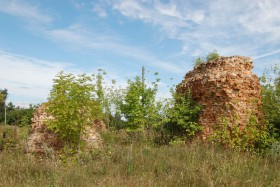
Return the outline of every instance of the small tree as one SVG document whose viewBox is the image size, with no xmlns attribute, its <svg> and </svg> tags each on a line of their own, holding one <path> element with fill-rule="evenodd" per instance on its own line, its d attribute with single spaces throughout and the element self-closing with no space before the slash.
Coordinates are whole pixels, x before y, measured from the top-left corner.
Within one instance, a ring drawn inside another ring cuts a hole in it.
<svg viewBox="0 0 280 187">
<path fill-rule="evenodd" d="M 1 96 L 0 96 L 2 101 L 0 103 L 0 123 L 3 122 L 4 122 L 5 116 L 5 106 L 6 100 L 8 96 L 8 90 L 6 89 L 0 89 L 0 92 Z"/>
<path fill-rule="evenodd" d="M 149 128 L 153 126 L 157 125 L 157 109 L 155 100 L 155 96 L 157 91 L 157 83 L 159 79 L 155 82 L 152 83 L 152 87 L 147 87 L 144 76 L 144 70 L 142 73 L 142 79 L 138 76 L 135 77 L 134 81 L 128 79 L 128 86 L 124 97 L 124 101 L 121 105 L 121 111 L 127 121 L 127 129 L 132 131 L 135 130 L 144 130 L 145 128 Z M 157 73 L 154 74 L 157 75 Z"/>
<path fill-rule="evenodd" d="M 116 87 L 116 81 L 113 79 L 111 83 L 112 84 L 110 87 L 106 87 L 105 98 L 106 103 L 105 108 L 105 117 L 104 115 L 106 125 L 113 129 L 117 130 L 125 128 L 125 126 L 124 121 L 120 118 L 122 118 L 121 111 L 121 107 L 122 103 L 124 100 L 124 92 L 125 90 L 120 87 Z"/>
<path fill-rule="evenodd" d="M 166 124 L 165 127 L 166 128 L 170 131 L 172 135 L 176 137 L 177 136 L 181 137 L 184 139 L 191 139 L 195 134 L 201 130 L 202 130 L 202 127 L 198 125 L 198 116 L 201 109 L 200 105 L 195 102 L 192 98 L 190 90 L 183 92 L 179 86 L 177 90 L 175 91 L 171 89 L 171 91 L 173 98 L 169 101 L 166 113 L 167 119 L 168 119 Z"/>
<path fill-rule="evenodd" d="M 3 103 L 4 101 L 4 96 L 1 92 L 0 94 L 0 103 Z"/>
<path fill-rule="evenodd" d="M 84 130 L 86 125 L 92 123 L 95 119 L 100 117 L 101 111 L 99 106 L 93 94 L 94 92 L 94 86 L 91 82 L 92 78 L 84 74 L 76 76 L 72 74 L 67 74 L 60 72 L 54 80 L 54 84 L 49 96 L 47 106 L 47 112 L 54 117 L 48 123 L 48 128 L 49 128 L 59 134 L 62 139 L 71 147 L 76 147 L 79 143 L 81 134 Z"/>
<path fill-rule="evenodd" d="M 12 104 L 14 103 L 9 102 L 6 107 L 7 111 L 7 124 L 12 125 L 22 126 L 26 126 L 31 124 L 31 119 L 35 110 L 35 106 L 31 105 L 30 104 L 29 108 L 16 107 Z"/>
<path fill-rule="evenodd" d="M 260 80 L 262 84 L 262 108 L 266 118 L 269 123 L 272 124 L 280 131 L 280 70 L 278 65 L 273 65 L 270 70 L 265 70 L 262 77 L 261 76 Z"/>
</svg>

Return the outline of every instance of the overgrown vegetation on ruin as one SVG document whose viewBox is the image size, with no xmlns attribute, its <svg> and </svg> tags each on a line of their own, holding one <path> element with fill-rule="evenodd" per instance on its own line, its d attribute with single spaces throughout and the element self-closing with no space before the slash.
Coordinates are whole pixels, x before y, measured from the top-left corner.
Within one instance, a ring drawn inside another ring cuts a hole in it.
<svg viewBox="0 0 280 187">
<path fill-rule="evenodd" d="M 172 98 L 156 100 L 159 82 L 158 73 L 155 73 L 155 81 L 150 83 L 146 81 L 144 68 L 141 77 L 137 76 L 132 80 L 128 80 L 127 88 L 117 88 L 114 80 L 109 88 L 104 82 L 105 71 L 100 69 L 96 75 L 88 76 L 84 74 L 76 76 L 72 74 L 68 74 L 61 72 L 56 76 L 47 105 L 47 112 L 54 117 L 48 124 L 48 128 L 59 134 L 61 138 L 65 140 L 65 145 L 69 146 L 74 149 L 78 149 L 80 142 L 80 135 L 84 130 L 86 125 L 90 125 L 96 118 L 105 121 L 110 131 L 118 131 L 123 129 L 131 134 L 147 132 L 157 134 L 157 137 L 153 140 L 159 144 L 184 144 L 192 139 L 203 127 L 198 125 L 198 117 L 201 107 L 197 103 L 193 101 L 190 91 L 182 92 L 179 87 L 171 89 Z M 270 71 L 266 70 L 260 80 L 262 84 L 263 112 L 263 120 L 254 120 L 254 115 L 248 123 L 246 130 L 243 131 L 238 128 L 234 130 L 228 131 L 229 122 L 224 118 L 224 126 L 217 126 L 215 134 L 209 140 L 229 147 L 246 151 L 251 151 L 263 154 L 271 154 L 271 149 L 279 149 L 279 127 L 280 121 L 279 103 L 280 99 L 279 68 L 275 65 Z M 13 107 L 11 103 L 7 106 L 9 113 L 7 121 L 12 121 L 11 114 L 16 113 L 21 117 L 19 122 L 15 121 L 9 123 L 20 126 L 25 126 L 30 124 L 30 117 L 35 108 L 25 109 L 8 109 Z M 3 104 L 7 96 L 7 90 L 2 90 L 1 93 L 2 104 L 1 113 L 3 116 Z M 209 60 L 217 57 L 216 53 L 209 53 L 207 57 Z M 26 112 L 20 115 L 21 110 Z"/>
<path fill-rule="evenodd" d="M 215 60 L 219 58 L 220 56 L 217 51 L 218 50 L 213 50 L 213 51 L 209 53 L 204 57 L 199 57 L 194 60 L 194 66 L 195 68 L 202 64 L 209 62 L 213 60 Z"/>
<path fill-rule="evenodd" d="M 104 83 L 106 72 L 100 69 L 95 75 L 74 75 L 61 72 L 55 77 L 54 82 L 47 105 L 47 110 L 54 118 L 48 122 L 48 128 L 58 133 L 65 143 L 64 147 L 71 148 L 72 152 L 66 156 L 62 154 L 58 159 L 50 150 L 42 160 L 24 153 L 29 130 L 30 117 L 35 108 L 31 105 L 29 109 L 10 107 L 7 118 L 8 126 L 0 126 L 0 164 L 0 184 L 7 186 L 16 186 L 21 183 L 30 186 L 76 186 L 109 185 L 124 186 L 150 185 L 184 186 L 191 184 L 206 186 L 211 185 L 241 185 L 245 183 L 251 186 L 277 186 L 280 179 L 279 164 L 276 160 L 280 158 L 279 132 L 280 128 L 280 69 L 276 66 L 270 70 L 266 70 L 260 80 L 262 86 L 263 120 L 256 120 L 253 115 L 247 125 L 247 129 L 242 131 L 236 126 L 228 132 L 229 121 L 224 117 L 222 126 L 217 126 L 215 134 L 202 144 L 195 137 L 203 129 L 198 124 L 198 116 L 202 107 L 194 101 L 189 90 L 183 92 L 179 87 L 171 89 L 172 98 L 162 99 L 157 99 L 158 87 L 160 80 L 156 72 L 154 82 L 146 82 L 144 68 L 141 75 L 127 81 L 127 88 L 118 88 L 115 80 L 107 87 L 108 83 Z M 102 134 L 105 144 L 103 148 L 90 153 L 80 150 L 80 136 L 86 125 L 90 125 L 95 119 L 103 120 L 107 126 L 108 131 Z M 0 115 L 3 116 L 4 106 L 8 93 L 5 89 L 0 91 Z M 207 61 L 214 60 L 220 56 L 214 51 L 206 57 Z M 0 117 L 2 124 L 4 119 Z"/>
</svg>

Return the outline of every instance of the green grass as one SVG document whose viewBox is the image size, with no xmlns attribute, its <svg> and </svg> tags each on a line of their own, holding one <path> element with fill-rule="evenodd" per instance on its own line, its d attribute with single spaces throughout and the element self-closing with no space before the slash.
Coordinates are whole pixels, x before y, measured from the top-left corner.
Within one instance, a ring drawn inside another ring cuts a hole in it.
<svg viewBox="0 0 280 187">
<path fill-rule="evenodd" d="M 157 146 L 140 138 L 134 138 L 133 141 L 129 141 L 125 133 L 115 135 L 111 133 L 104 135 L 106 142 L 103 150 L 90 154 L 81 153 L 66 159 L 56 159 L 51 156 L 43 158 L 37 157 L 23 153 L 22 149 L 13 148 L 0 152 L 0 186 L 60 186 L 64 187 L 79 186 L 255 186 L 279 186 L 280 176 L 280 166 L 279 157 L 262 157 L 258 156 L 231 150 L 227 150 L 209 145 L 202 145 L 198 143 L 194 143 L 183 146 Z"/>
</svg>

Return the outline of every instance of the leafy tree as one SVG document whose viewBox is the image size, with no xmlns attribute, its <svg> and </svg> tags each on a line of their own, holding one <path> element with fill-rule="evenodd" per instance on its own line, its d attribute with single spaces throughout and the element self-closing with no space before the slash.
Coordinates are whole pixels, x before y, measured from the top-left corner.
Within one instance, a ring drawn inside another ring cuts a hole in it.
<svg viewBox="0 0 280 187">
<path fill-rule="evenodd" d="M 96 91 L 98 105 L 99 105 L 102 111 L 102 119 L 105 123 L 105 124 L 109 125 L 110 121 L 111 114 L 110 107 L 110 96 L 106 95 L 106 90 L 108 93 L 108 87 L 105 86 L 105 82 L 103 76 L 107 74 L 106 71 L 102 70 L 103 69 L 98 69 L 98 71 L 97 75 L 93 75 L 94 78 L 96 78 L 96 83 L 95 81 L 96 88 L 95 93 Z"/>
<path fill-rule="evenodd" d="M 97 101 L 102 108 L 103 108 L 103 105 L 105 105 L 104 90 L 103 85 L 104 83 L 104 79 L 102 75 L 106 75 L 106 72 L 103 70 L 102 69 L 98 69 L 98 74 L 96 76 L 96 89 Z M 95 77 L 94 73 L 93 76 L 94 77 Z"/>
<path fill-rule="evenodd" d="M 124 97 L 124 101 L 121 105 L 121 111 L 127 121 L 127 129 L 132 131 L 137 130 L 143 131 L 146 128 L 150 128 L 158 124 L 156 119 L 158 115 L 157 113 L 157 109 L 155 100 L 155 96 L 157 91 L 157 83 L 159 79 L 155 82 L 152 83 L 152 87 L 148 87 L 145 83 L 144 72 L 143 70 L 142 79 L 138 76 L 134 77 L 134 81 L 128 79 L 128 86 Z"/>
<path fill-rule="evenodd" d="M 107 74 L 106 71 L 102 69 L 98 69 L 98 73 L 92 75 L 93 77 L 93 84 L 96 85 L 95 88 L 96 99 L 101 109 L 102 113 L 102 114 L 101 118 L 108 128 L 118 129 L 123 128 L 123 120 L 121 120 L 120 103 L 122 102 L 123 98 L 123 89 L 114 87 L 116 86 L 116 81 L 112 79 L 111 86 L 107 86 L 110 84 L 107 82 L 105 82 L 104 76 L 108 75 Z"/>
<path fill-rule="evenodd" d="M 11 111 L 16 109 L 16 106 L 11 102 L 10 102 L 6 104 L 6 109 L 7 111 Z"/>
<path fill-rule="evenodd" d="M 105 111 L 107 114 L 105 120 L 104 120 L 107 125 L 108 126 L 113 129 L 117 130 L 125 128 L 125 125 L 123 120 L 122 119 L 121 106 L 124 99 L 124 89 L 123 89 L 119 86 L 120 87 L 116 87 L 116 81 L 114 80 L 113 79 L 110 87 L 106 87 L 105 98 L 106 104 L 105 109 L 106 107 Z"/>
<path fill-rule="evenodd" d="M 0 102 L 1 100 L 0 105 L 0 123 L 3 122 L 4 122 L 5 114 L 5 106 L 6 100 L 8 96 L 8 90 L 6 89 L 0 89 Z"/>
<path fill-rule="evenodd" d="M 35 110 L 36 106 L 30 105 L 29 108 L 27 108 L 15 107 L 10 101 L 7 106 L 7 124 L 12 125 L 22 126 L 26 126 L 31 124 L 31 119 Z"/>
<path fill-rule="evenodd" d="M 4 96 L 1 92 L 0 94 L 0 103 L 3 103 L 4 101 Z"/>
<path fill-rule="evenodd" d="M 262 84 L 262 106 L 265 117 L 269 123 L 274 125 L 279 131 L 280 129 L 280 70 L 278 65 L 273 65 L 270 70 L 265 70 L 262 77 L 261 76 L 260 80 Z"/>
<path fill-rule="evenodd" d="M 201 130 L 202 130 L 202 127 L 198 125 L 198 116 L 201 109 L 200 105 L 197 104 L 192 98 L 190 90 L 185 91 L 184 93 L 181 89 L 179 85 L 176 91 L 175 91 L 171 89 L 171 91 L 173 98 L 169 101 L 168 106 L 166 112 L 167 120 L 168 118 L 166 125 L 165 123 L 165 128 L 174 136 L 181 137 L 184 139 L 191 139 L 195 134 Z"/>
<path fill-rule="evenodd" d="M 99 105 L 94 96 L 95 87 L 92 83 L 92 78 L 84 74 L 76 76 L 72 74 L 67 74 L 60 72 L 54 80 L 53 87 L 51 91 L 48 99 L 47 108 L 47 112 L 53 116 L 53 119 L 48 122 L 48 127 L 58 133 L 63 140 L 71 147 L 76 147 L 80 142 L 80 137 L 84 130 L 86 125 L 91 123 L 97 118 L 101 118 L 101 110 Z"/>
</svg>

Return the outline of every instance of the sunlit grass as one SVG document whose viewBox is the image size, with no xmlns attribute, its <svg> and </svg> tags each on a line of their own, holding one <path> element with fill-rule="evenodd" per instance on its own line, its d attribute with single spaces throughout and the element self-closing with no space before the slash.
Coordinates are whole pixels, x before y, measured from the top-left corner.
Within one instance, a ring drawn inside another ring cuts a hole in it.
<svg viewBox="0 0 280 187">
<path fill-rule="evenodd" d="M 279 158 L 267 157 L 262 157 L 258 156 L 231 150 L 227 150 L 209 145 L 197 143 L 183 146 L 169 146 L 171 145 L 157 146 L 150 141 L 141 141 L 141 138 L 134 138 L 133 141 L 128 140 L 126 135 L 123 133 L 120 135 L 108 134 L 104 136 L 106 143 L 103 150 L 94 152 L 90 155 L 85 153 L 80 153 L 65 160 L 58 159 L 51 156 L 42 158 L 36 157 L 26 154 L 20 149 L 15 149 L 5 150 L 0 153 L 0 186 L 66 186 L 64 187 L 77 186 L 279 186 L 280 176 L 280 167 Z"/>
</svg>

